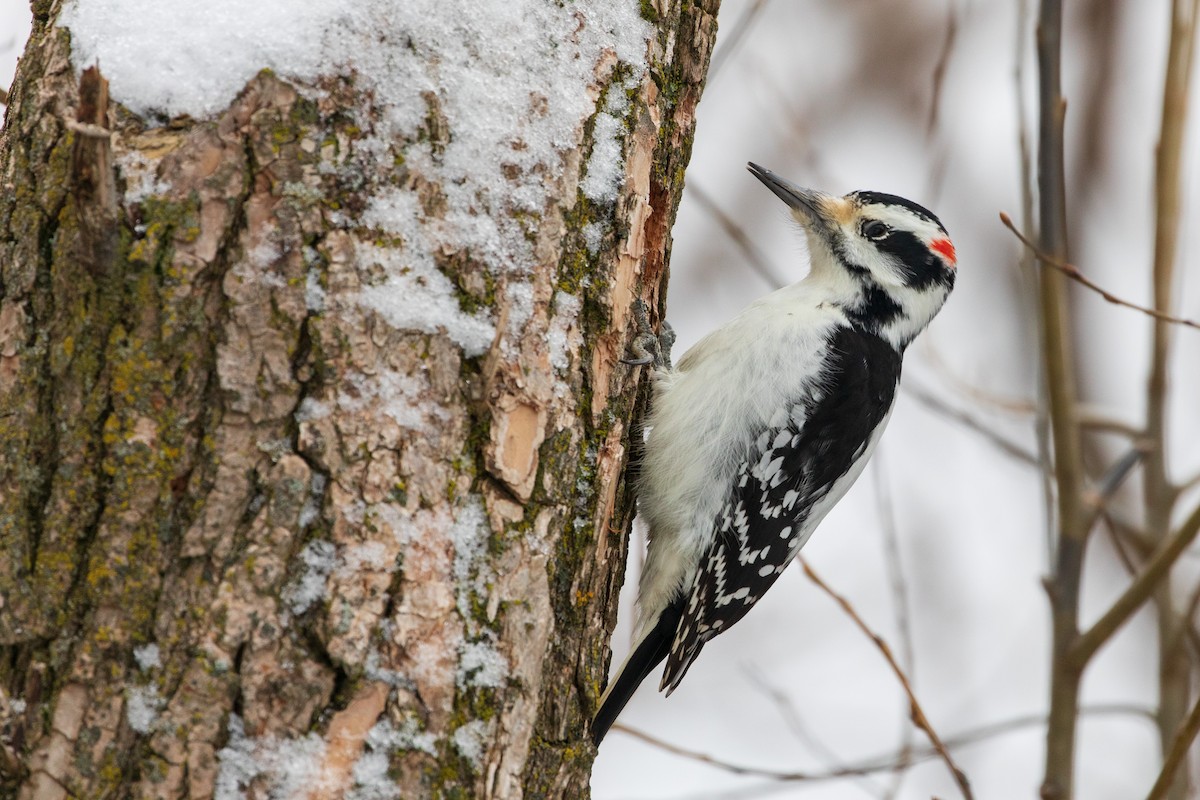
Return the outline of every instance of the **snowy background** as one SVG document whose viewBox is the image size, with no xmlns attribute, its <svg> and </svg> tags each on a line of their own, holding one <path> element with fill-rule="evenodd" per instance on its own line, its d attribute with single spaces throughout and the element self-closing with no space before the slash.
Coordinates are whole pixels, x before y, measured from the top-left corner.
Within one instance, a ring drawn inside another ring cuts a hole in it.
<svg viewBox="0 0 1200 800">
<path fill-rule="evenodd" d="M 941 315 L 908 354 L 898 408 L 873 464 L 804 550 L 807 559 L 907 661 L 924 710 L 944 739 L 988 725 L 1045 714 L 1049 631 L 1040 577 L 1046 572 L 1045 514 L 1038 471 L 931 404 L 929 399 L 964 412 L 1022 450 L 1032 452 L 1036 343 L 1025 283 L 1017 267 L 1018 246 L 996 219 L 1001 209 L 1020 219 L 1017 64 L 1023 37 L 1027 97 L 1032 97 L 1031 26 L 1019 24 L 1017 3 L 953 0 L 727 0 L 675 235 L 667 313 L 679 334 L 678 353 L 771 287 L 720 219 L 741 233 L 776 280 L 789 283 L 805 273 L 803 242 L 778 200 L 743 170 L 751 159 L 803 185 L 836 193 L 871 188 L 911 197 L 937 212 L 958 245 L 958 288 Z M 620 719 L 631 728 L 727 762 L 773 770 L 820 772 L 926 744 L 907 721 L 907 703 L 880 656 L 838 609 L 794 568 L 739 626 L 710 643 L 669 701 L 645 686 Z M 1153 210 L 1152 180 L 1169 9 L 1166 0 L 1129 2 L 1069 2 L 1065 54 L 1073 260 L 1104 286 L 1133 301 L 1148 302 Z M 1143 611 L 1100 655 L 1086 674 L 1084 704 L 1098 710 L 1081 723 L 1078 797 L 1121 800 L 1144 794 L 1158 769 L 1156 731 L 1142 714 L 1154 704 L 1154 620 Z M 898 781 L 890 772 L 822 784 L 737 776 L 614 731 L 597 758 L 593 784 L 596 800 L 770 797 L 956 797 L 943 764 L 927 760 Z M 1145 318 L 1082 292 L 1075 295 L 1082 389 L 1090 403 L 1117 418 L 1136 423 L 1142 412 L 1150 326 Z M 1035 797 L 1042 766 L 1042 728 L 1022 725 L 954 752 L 981 798 Z M 1173 475 L 1181 479 L 1199 470 L 1200 333 L 1181 329 L 1176 341 L 1171 432 Z M 1123 574 L 1099 536 L 1089 554 L 1083 619 L 1091 620 L 1122 587 Z M 0 85 L 7 86 L 28 29 L 28 5 L 22 0 L 0 0 Z M 1184 225 L 1181 242 L 1179 312 L 1200 317 L 1195 226 Z M 1198 125 L 1189 125 L 1184 220 L 1196 219 Z M 613 660 L 624 657 L 636 566 L 632 563 Z M 1095 452 L 1114 456 L 1118 443 L 1100 438 Z M 1190 556 L 1181 567 L 1195 573 L 1200 562 Z"/>
</svg>

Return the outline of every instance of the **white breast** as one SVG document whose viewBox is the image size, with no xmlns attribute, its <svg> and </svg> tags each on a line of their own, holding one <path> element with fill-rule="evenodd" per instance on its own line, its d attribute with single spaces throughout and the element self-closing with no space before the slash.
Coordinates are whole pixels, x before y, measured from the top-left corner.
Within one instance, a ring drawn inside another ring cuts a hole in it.
<svg viewBox="0 0 1200 800">
<path fill-rule="evenodd" d="M 704 338 L 681 359 L 677 370 L 658 376 L 649 419 L 650 432 L 638 480 L 639 512 L 650 527 L 650 548 L 639 591 L 639 634 L 655 622 L 660 611 L 684 585 L 690 585 L 698 560 L 713 540 L 713 520 L 728 495 L 735 471 L 752 441 L 779 412 L 788 413 L 823 377 L 828 337 L 835 326 L 846 323 L 841 311 L 814 295 L 814 288 L 803 283 L 785 288 L 755 303 L 730 323 Z M 862 470 L 858 464 L 852 475 L 844 476 L 813 513 L 814 522 L 804 538 Z"/>
</svg>

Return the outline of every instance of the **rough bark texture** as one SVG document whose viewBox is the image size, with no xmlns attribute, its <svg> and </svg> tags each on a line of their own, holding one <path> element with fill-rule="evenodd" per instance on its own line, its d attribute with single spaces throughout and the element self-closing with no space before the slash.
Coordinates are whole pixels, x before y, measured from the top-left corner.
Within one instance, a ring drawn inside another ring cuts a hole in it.
<svg viewBox="0 0 1200 800">
<path fill-rule="evenodd" d="M 637 295 L 660 308 L 673 220 L 715 26 L 717 1 L 645 0 L 642 12 L 658 26 L 647 73 L 626 115 L 625 179 L 615 207 L 591 206 L 577 190 L 592 126 L 582 125 L 544 213 L 529 229 L 539 267 L 530 277 L 534 310 L 518 336 L 507 333 L 508 295 L 468 253 L 445 252 L 440 268 L 455 281 L 463 308 L 491 308 L 499 335 L 483 357 L 468 357 L 447 335 L 397 328 L 346 300 L 372 279 L 354 220 L 367 193 L 385 181 L 417 195 L 427 215 L 437 215 L 439 188 L 402 164 L 377 164 L 355 146 L 365 133 L 345 110 L 372 104 L 350 82 L 330 80 L 316 100 L 268 72 L 261 74 L 217 118 L 151 126 L 108 101 L 105 79 L 93 69 L 78 77 L 53 2 L 35 3 L 36 26 L 12 90 L 0 152 L 0 559 L 0 795 L 39 798 L 268 796 L 337 797 L 384 768 L 400 797 L 585 797 L 592 758 L 585 727 L 603 684 L 633 502 L 622 477 L 643 371 L 618 363 L 633 329 L 629 305 Z M 611 232 L 593 255 L 585 248 L 583 226 L 603 219 Z M 568 362 L 552 364 L 550 332 L 566 337 Z M 427 136 L 447 138 L 432 98 Z M 599 63 L 591 91 L 600 96 L 611 77 Z M 581 300 L 577 316 L 559 306 L 564 293 Z"/>
</svg>

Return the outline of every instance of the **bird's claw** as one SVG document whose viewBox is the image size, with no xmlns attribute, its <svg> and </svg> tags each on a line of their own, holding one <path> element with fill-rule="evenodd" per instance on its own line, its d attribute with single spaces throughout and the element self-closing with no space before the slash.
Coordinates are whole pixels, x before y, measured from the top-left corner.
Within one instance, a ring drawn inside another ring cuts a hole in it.
<svg viewBox="0 0 1200 800">
<path fill-rule="evenodd" d="M 670 353 L 676 337 L 670 325 L 664 321 L 661 326 L 661 332 L 656 334 L 650 324 L 647 305 L 638 297 L 633 306 L 633 311 L 638 332 L 629 345 L 629 352 L 634 358 L 626 357 L 621 359 L 621 363 L 632 366 L 642 366 L 653 364 L 658 368 L 671 369 Z"/>
</svg>

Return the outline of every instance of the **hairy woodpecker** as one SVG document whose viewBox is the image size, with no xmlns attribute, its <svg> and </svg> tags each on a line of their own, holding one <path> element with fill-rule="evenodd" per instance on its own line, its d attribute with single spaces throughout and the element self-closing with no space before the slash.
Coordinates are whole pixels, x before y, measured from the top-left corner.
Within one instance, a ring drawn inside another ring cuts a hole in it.
<svg viewBox="0 0 1200 800">
<path fill-rule="evenodd" d="M 705 336 L 671 369 L 667 341 L 657 342 L 646 330 L 635 352 L 657 351 L 645 450 L 637 482 L 638 508 L 649 529 L 648 555 L 640 582 L 635 647 L 604 693 L 592 725 L 593 740 L 598 745 L 639 684 L 665 658 L 660 690 L 674 691 L 705 643 L 740 620 L 792 561 L 822 519 L 860 475 L 890 416 L 906 347 L 937 314 L 955 283 L 956 255 L 946 231 L 934 213 L 895 195 L 858 190 L 840 198 L 802 189 L 751 162 L 748 170 L 788 205 L 806 234 L 812 266 L 806 278 L 756 301 L 726 325 Z"/>
</svg>

